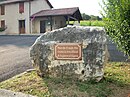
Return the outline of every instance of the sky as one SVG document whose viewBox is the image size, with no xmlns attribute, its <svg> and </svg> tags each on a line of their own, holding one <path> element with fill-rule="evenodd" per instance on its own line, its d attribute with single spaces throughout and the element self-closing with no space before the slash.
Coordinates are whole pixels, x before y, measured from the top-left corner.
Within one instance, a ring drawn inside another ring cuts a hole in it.
<svg viewBox="0 0 130 97">
<path fill-rule="evenodd" d="M 56 8 L 62 8 L 75 7 L 79 7 L 80 12 L 83 13 L 90 15 L 100 16 L 101 17 L 100 13 L 101 9 L 100 5 L 98 4 L 103 2 L 101 1 L 103 0 L 49 0 L 55 9 Z"/>
</svg>

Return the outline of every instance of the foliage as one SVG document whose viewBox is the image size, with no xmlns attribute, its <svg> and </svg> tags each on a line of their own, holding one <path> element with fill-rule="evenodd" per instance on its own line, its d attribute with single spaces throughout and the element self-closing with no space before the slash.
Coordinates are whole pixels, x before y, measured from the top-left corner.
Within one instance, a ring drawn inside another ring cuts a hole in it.
<svg viewBox="0 0 130 97">
<path fill-rule="evenodd" d="M 0 28 L 0 32 L 4 31 L 6 28 Z"/>
<path fill-rule="evenodd" d="M 90 16 L 85 14 L 84 12 L 82 15 L 81 13 L 83 20 L 90 20 L 92 18 Z"/>
<path fill-rule="evenodd" d="M 119 49 L 123 51 L 123 52 L 129 56 L 130 56 L 130 0 L 105 0 L 103 1 L 104 7 L 103 6 L 104 14 L 102 14 L 104 22 L 105 22 L 105 28 L 107 32 L 107 33 L 117 45 Z"/>
<path fill-rule="evenodd" d="M 98 16 L 90 15 L 88 15 L 84 13 L 80 14 L 82 15 L 83 20 L 98 20 L 98 21 L 103 19 Z"/>
<path fill-rule="evenodd" d="M 106 67 L 105 68 L 105 73 L 104 80 L 98 83 L 92 82 L 85 82 L 77 80 L 73 78 L 43 78 L 43 79 L 38 76 L 37 75 L 35 71 L 32 71 L 24 74 L 20 76 L 16 76 L 16 77 L 0 83 L 0 88 L 8 89 L 14 91 L 21 92 L 29 94 L 36 95 L 39 97 L 127 97 L 128 94 L 125 93 L 129 93 L 130 87 L 130 63 L 118 63 L 112 62 L 114 63 L 107 63 Z"/>
<path fill-rule="evenodd" d="M 80 25 L 83 26 L 98 26 L 103 27 L 104 26 L 104 22 L 102 21 L 96 21 L 98 20 L 94 21 L 93 19 L 93 21 L 89 20 L 83 20 L 85 21 L 80 21 Z M 69 21 L 69 24 L 72 25 L 75 23 L 73 22 L 79 22 L 77 21 Z"/>
<path fill-rule="evenodd" d="M 100 27 L 104 26 L 104 25 L 103 21 L 99 21 L 95 20 L 97 21 L 81 21 L 80 24 L 82 26 L 100 26 Z"/>
</svg>

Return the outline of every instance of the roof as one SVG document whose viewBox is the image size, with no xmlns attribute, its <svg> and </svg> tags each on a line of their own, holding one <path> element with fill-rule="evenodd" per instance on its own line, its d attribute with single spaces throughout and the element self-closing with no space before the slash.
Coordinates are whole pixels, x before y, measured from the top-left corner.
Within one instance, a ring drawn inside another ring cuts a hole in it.
<svg viewBox="0 0 130 97">
<path fill-rule="evenodd" d="M 6 4 L 17 3 L 22 2 L 35 1 L 33 0 L 4 0 L 6 1 L 2 1 L 1 0 L 0 5 Z M 50 0 L 45 0 L 50 7 L 53 8 L 52 4 L 48 1 Z"/>
<path fill-rule="evenodd" d="M 41 17 L 46 16 L 55 16 L 68 15 L 72 15 L 77 11 L 79 11 L 79 8 L 78 7 L 75 7 L 71 8 L 65 8 L 57 9 L 53 9 L 43 10 L 36 13 L 31 16 L 34 17 L 34 16 L 36 17 L 40 17 L 43 16 Z"/>
<path fill-rule="evenodd" d="M 66 8 L 54 9 L 42 10 L 32 15 L 31 18 L 32 18 L 36 17 L 34 18 L 43 17 L 56 16 L 63 16 L 67 19 L 68 16 L 71 16 L 71 19 L 69 20 L 74 20 L 74 18 L 78 20 L 82 20 L 82 17 L 78 7 L 74 7 L 72 8 Z"/>
</svg>

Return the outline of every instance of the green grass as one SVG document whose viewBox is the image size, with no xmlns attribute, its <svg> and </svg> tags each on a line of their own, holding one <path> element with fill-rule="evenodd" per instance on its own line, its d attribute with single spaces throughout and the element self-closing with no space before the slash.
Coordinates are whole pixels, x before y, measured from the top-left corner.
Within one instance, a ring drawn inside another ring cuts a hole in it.
<svg viewBox="0 0 130 97">
<path fill-rule="evenodd" d="M 101 81 L 97 83 L 95 82 L 84 82 L 71 78 L 41 78 L 38 76 L 37 75 L 35 71 L 30 72 L 25 74 L 21 76 L 18 76 L 16 77 L 0 83 L 0 88 L 8 89 L 14 91 L 21 92 L 33 95 L 37 95 L 39 97 L 127 97 L 130 92 L 130 63 L 124 63 L 114 62 L 112 63 L 108 63 L 105 68 L 105 72 L 104 79 Z"/>
<path fill-rule="evenodd" d="M 80 25 L 83 26 L 98 26 L 103 27 L 104 26 L 104 22 L 103 21 L 99 21 L 95 20 L 97 21 L 80 21 Z M 70 21 L 70 24 L 74 24 L 74 21 Z M 77 22 L 77 21 L 76 20 L 76 22 Z"/>
<path fill-rule="evenodd" d="M 34 72 L 30 72 L 25 74 L 21 76 L 16 77 L 8 80 L 1 83 L 0 84 L 0 88 L 2 88 L 18 92 L 22 92 L 28 94 L 37 95 L 39 97 L 43 97 L 49 95 L 50 95 L 48 89 L 47 85 L 46 85 L 42 79 L 38 76 L 37 76 L 36 72 L 32 71 Z"/>
<path fill-rule="evenodd" d="M 117 85 L 118 86 L 124 86 L 128 84 L 130 84 L 130 64 L 126 63 L 119 63 L 113 62 L 112 64 L 110 63 L 109 62 L 105 70 L 105 77 L 107 81 Z"/>
</svg>

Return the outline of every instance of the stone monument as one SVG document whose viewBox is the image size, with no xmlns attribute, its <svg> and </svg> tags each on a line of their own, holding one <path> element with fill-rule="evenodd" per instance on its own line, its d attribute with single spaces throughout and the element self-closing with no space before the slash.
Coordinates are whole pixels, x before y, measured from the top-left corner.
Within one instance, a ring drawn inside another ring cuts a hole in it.
<svg viewBox="0 0 130 97">
<path fill-rule="evenodd" d="M 37 38 L 35 42 L 30 49 L 30 55 L 32 62 L 33 66 L 35 67 L 38 72 L 39 75 L 41 76 L 60 77 L 69 77 L 84 80 L 88 80 L 86 81 L 92 80 L 99 81 L 103 78 L 104 72 L 104 65 L 107 57 L 107 53 L 106 36 L 104 29 L 101 27 L 92 27 L 74 26 L 69 26 L 63 28 L 44 33 L 44 34 Z"/>
</svg>

